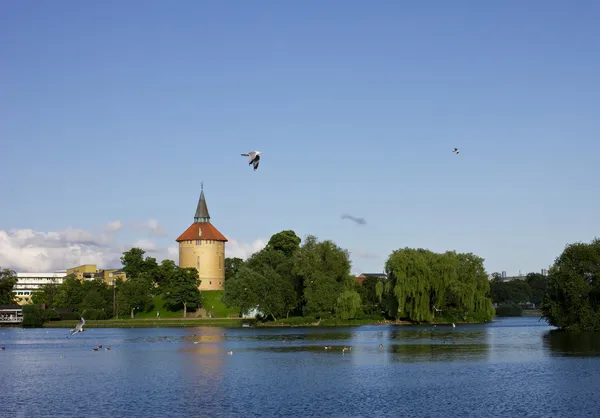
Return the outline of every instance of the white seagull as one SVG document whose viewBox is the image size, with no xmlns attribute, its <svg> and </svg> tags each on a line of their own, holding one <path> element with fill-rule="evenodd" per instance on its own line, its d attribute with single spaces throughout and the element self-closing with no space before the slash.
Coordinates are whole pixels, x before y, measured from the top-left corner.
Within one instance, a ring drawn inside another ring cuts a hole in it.
<svg viewBox="0 0 600 418">
<path fill-rule="evenodd" d="M 84 331 L 83 327 L 85 323 L 85 322 L 84 318 L 81 318 L 81 321 L 76 325 L 75 329 L 71 330 L 71 335 L 75 334 L 79 332 L 83 332 Z"/>
<path fill-rule="evenodd" d="M 258 151 L 254 151 L 252 152 L 246 153 L 240 155 L 249 157 L 249 165 L 254 165 L 254 170 L 256 171 L 257 167 L 258 169 L 260 158 L 260 154 L 263 152 Z"/>
<path fill-rule="evenodd" d="M 454 148 L 453 151 L 454 153 L 459 154 L 459 152 L 460 152 L 458 148 Z"/>
</svg>

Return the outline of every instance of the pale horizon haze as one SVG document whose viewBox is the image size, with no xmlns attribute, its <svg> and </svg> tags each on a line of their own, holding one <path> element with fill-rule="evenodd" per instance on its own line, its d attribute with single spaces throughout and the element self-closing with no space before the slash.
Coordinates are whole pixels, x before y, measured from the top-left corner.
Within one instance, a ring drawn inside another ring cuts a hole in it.
<svg viewBox="0 0 600 418">
<path fill-rule="evenodd" d="M 291 228 L 303 239 L 309 233 L 351 251 L 352 273 L 381 272 L 391 251 L 406 247 L 471 252 L 484 258 L 487 272 L 506 271 L 509 276 L 548 268 L 569 242 L 588 242 L 600 234 L 600 135 L 600 2 L 586 0 L 574 2 L 530 0 L 430 2 L 309 0 L 300 2 L 254 1 L 156 1 L 49 2 L 39 1 L 1 3 L 0 9 L 0 266 L 22 272 L 48 272 L 93 262 L 101 268 L 119 268 L 122 252 L 138 245 L 152 257 L 178 259 L 176 238 L 192 223 L 202 182 L 212 222 L 229 240 L 225 256 L 245 258 L 264 246 L 272 234 Z M 259 169 L 253 172 L 242 152 L 263 151 Z M 345 214 L 366 219 L 364 225 L 341 217 Z"/>
</svg>

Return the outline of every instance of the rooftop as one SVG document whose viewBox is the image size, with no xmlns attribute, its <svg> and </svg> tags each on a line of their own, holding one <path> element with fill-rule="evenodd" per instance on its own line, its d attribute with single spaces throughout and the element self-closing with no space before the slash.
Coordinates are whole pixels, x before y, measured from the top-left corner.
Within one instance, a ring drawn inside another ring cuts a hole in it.
<svg viewBox="0 0 600 418">
<path fill-rule="evenodd" d="M 216 229 L 211 223 L 206 222 L 204 223 L 194 223 L 183 232 L 176 240 L 177 242 L 191 240 L 211 240 L 227 242 L 227 238 Z"/>
</svg>

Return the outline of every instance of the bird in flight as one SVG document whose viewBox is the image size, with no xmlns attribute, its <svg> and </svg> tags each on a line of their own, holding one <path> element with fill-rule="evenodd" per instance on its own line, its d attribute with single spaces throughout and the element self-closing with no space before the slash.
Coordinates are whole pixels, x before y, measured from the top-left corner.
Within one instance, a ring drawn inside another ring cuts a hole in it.
<svg viewBox="0 0 600 418">
<path fill-rule="evenodd" d="M 453 151 L 454 153 L 459 154 L 459 152 L 460 152 L 458 148 L 454 148 Z"/>
<path fill-rule="evenodd" d="M 71 335 L 75 334 L 79 332 L 83 332 L 84 331 L 83 327 L 85 323 L 85 322 L 84 318 L 81 318 L 81 321 L 76 325 L 75 329 L 71 330 Z"/>
<path fill-rule="evenodd" d="M 257 151 L 247 153 L 243 154 L 240 155 L 249 157 L 249 165 L 253 164 L 254 170 L 255 171 L 256 171 L 259 165 L 260 158 L 260 154 L 263 152 Z"/>
</svg>

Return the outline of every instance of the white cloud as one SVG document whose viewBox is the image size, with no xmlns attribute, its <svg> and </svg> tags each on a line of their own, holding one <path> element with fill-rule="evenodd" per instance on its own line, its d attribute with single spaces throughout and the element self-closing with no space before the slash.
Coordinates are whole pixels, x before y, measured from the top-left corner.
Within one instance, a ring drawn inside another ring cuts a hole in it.
<svg viewBox="0 0 600 418">
<path fill-rule="evenodd" d="M 167 236 L 168 232 L 162 227 L 156 219 L 151 219 L 137 226 L 140 228 L 148 231 L 154 236 Z"/>
<path fill-rule="evenodd" d="M 158 251 L 158 247 L 156 243 L 152 241 L 144 239 L 143 239 L 136 241 L 131 247 L 141 248 L 141 249 L 147 252 L 156 252 Z"/>
<path fill-rule="evenodd" d="M 110 232 L 115 232 L 119 231 L 123 229 L 123 226 L 119 219 L 108 224 L 108 225 L 104 228 Z"/>
<path fill-rule="evenodd" d="M 240 242 L 234 239 L 230 239 L 226 244 L 225 255 L 226 257 L 231 258 L 237 257 L 245 260 L 254 253 L 259 251 L 267 245 L 267 241 L 263 239 L 258 239 L 251 243 L 246 243 Z"/>
<path fill-rule="evenodd" d="M 117 249 L 111 247 L 107 238 L 103 236 L 96 238 L 91 232 L 79 229 L 70 228 L 59 232 L 40 232 L 30 229 L 12 230 L 6 231 L 0 230 L 0 266 L 20 272 L 51 272 L 76 266 L 82 264 L 96 264 L 104 266 L 116 266 L 120 264 L 119 258 L 121 254 Z"/>
<path fill-rule="evenodd" d="M 178 263 L 179 253 L 178 245 L 162 246 L 153 240 L 140 238 L 132 243 L 121 243 L 116 241 L 112 234 L 94 233 L 87 230 L 75 228 L 68 228 L 62 231 L 54 232 L 42 232 L 31 229 L 24 229 L 0 230 L 0 267 L 13 269 L 18 272 L 51 272 L 63 270 L 84 264 L 96 264 L 100 269 L 117 268 L 121 266 L 120 258 L 124 252 L 134 247 L 142 248 L 150 256 L 156 258 L 159 263 L 165 259 L 170 259 Z M 226 245 L 226 256 L 245 259 L 266 246 L 267 240 L 259 239 L 249 244 L 232 239 Z M 111 225 L 117 225 L 115 220 Z"/>
</svg>

